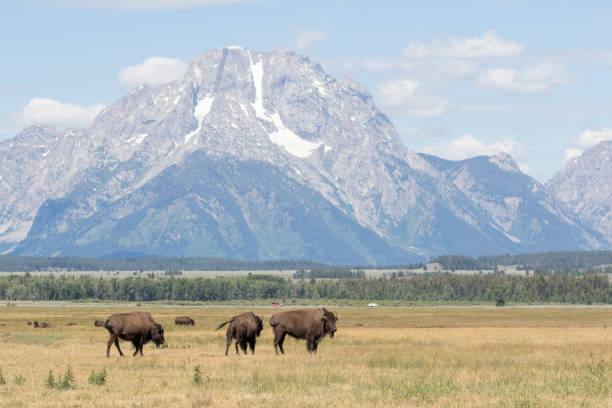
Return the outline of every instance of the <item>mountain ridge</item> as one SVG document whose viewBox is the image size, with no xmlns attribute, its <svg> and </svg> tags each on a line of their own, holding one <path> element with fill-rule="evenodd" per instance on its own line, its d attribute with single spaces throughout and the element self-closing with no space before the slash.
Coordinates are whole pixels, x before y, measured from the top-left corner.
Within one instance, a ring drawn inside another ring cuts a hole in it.
<svg viewBox="0 0 612 408">
<path fill-rule="evenodd" d="M 28 128 L 11 141 L 0 143 L 0 192 L 10 199 L 0 206 L 0 249 L 24 254 L 59 255 L 88 250 L 88 254 L 102 256 L 111 252 L 151 250 L 160 240 L 189 235 L 186 226 L 208 225 L 204 235 L 164 249 L 161 254 L 214 256 L 235 250 L 238 258 L 285 257 L 290 245 L 283 246 L 278 237 L 294 237 L 293 256 L 327 262 L 333 259 L 342 263 L 392 263 L 433 254 L 463 251 L 470 256 L 530 250 L 581 249 L 602 246 L 602 234 L 582 225 L 561 211 L 539 183 L 520 172 L 512 159 L 500 154 L 477 166 L 475 161 L 461 167 L 435 159 L 409 151 L 401 142 L 389 118 L 377 109 L 367 89 L 351 80 L 338 81 L 325 73 L 319 64 L 291 52 L 260 53 L 235 47 L 211 50 L 195 58 L 182 79 L 156 88 L 140 86 L 101 112 L 88 129 L 59 131 L 44 127 Z M 211 190 L 197 179 L 185 184 L 179 177 L 197 174 L 211 164 L 202 177 L 215 174 L 227 182 Z M 314 226 L 342 242 L 334 255 L 316 242 Z M 186 205 L 179 193 L 168 194 L 173 198 L 162 205 L 159 198 L 178 185 L 194 195 L 188 206 L 200 208 L 194 213 L 179 205 Z M 493 193 L 499 185 L 515 185 L 520 197 Z M 322 223 L 308 214 L 323 210 L 336 214 Z M 261 191 L 272 191 L 285 202 L 261 198 Z M 242 221 L 226 227 L 216 227 L 224 217 Z M 241 179 L 251 179 L 251 189 L 237 191 Z M 289 193 L 296 190 L 312 200 L 308 203 Z M 239 236 L 246 247 L 226 245 Z M 502 183 L 489 180 L 484 173 L 493 171 Z M 147 198 L 157 197 L 158 207 L 148 207 Z M 240 162 L 257 163 L 256 167 L 241 166 Z M 174 224 L 163 224 L 177 214 Z M 486 184 L 491 191 L 477 189 Z M 266 180 L 280 183 L 266 186 Z M 521 203 L 530 203 L 523 212 Z M 250 171 L 260 172 L 258 179 Z"/>
</svg>

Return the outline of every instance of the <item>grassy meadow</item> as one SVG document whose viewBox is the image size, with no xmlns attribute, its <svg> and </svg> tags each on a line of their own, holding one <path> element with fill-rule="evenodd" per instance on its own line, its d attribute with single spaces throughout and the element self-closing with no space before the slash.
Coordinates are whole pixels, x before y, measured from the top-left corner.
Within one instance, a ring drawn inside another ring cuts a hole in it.
<svg viewBox="0 0 612 408">
<path fill-rule="evenodd" d="M 267 322 L 276 308 L 178 307 L 155 305 L 129 306 L 64 304 L 43 306 L 34 304 L 29 306 L 0 306 L 0 407 L 9 407 L 425 407 L 612 407 L 612 307 L 434 307 L 378 308 L 332 307 L 340 315 L 335 339 L 324 338 L 315 357 L 306 353 L 305 342 L 286 338 L 284 356 L 274 356 L 272 332 Z M 113 345 L 110 358 L 105 358 L 108 331 L 93 326 L 94 319 L 104 319 L 114 312 L 148 309 L 165 328 L 167 347 L 156 349 L 150 342 L 144 349 L 144 357 L 132 357 L 131 343 L 120 343 L 126 356 L 121 359 Z M 225 358 L 225 330 L 213 331 L 220 323 L 248 309 L 264 315 L 265 326 L 254 356 L 236 356 L 232 345 L 229 356 Z M 74 377 L 67 387 L 49 387 L 46 383 L 50 370 L 58 383 L 69 367 Z M 174 316 L 188 314 L 196 320 L 196 327 L 174 327 Z M 54 326 L 46 330 L 26 326 L 26 320 L 48 321 Z M 106 373 L 105 380 L 100 380 L 102 369 Z"/>
</svg>

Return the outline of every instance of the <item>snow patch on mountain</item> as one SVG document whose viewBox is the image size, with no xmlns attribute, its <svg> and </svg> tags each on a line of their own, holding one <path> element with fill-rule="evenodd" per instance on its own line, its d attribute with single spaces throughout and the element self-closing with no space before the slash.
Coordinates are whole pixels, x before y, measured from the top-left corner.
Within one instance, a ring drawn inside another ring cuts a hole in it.
<svg viewBox="0 0 612 408">
<path fill-rule="evenodd" d="M 200 100 L 197 104 L 194 109 L 194 117 L 201 123 L 204 119 L 209 113 L 212 107 L 215 97 L 213 96 L 207 96 Z"/>
<path fill-rule="evenodd" d="M 262 61 L 253 64 L 251 55 L 249 54 L 250 69 L 255 89 L 255 100 L 252 105 L 257 117 L 262 120 L 273 123 L 277 131 L 268 133 L 268 137 L 273 143 L 282 147 L 288 152 L 294 156 L 301 158 L 305 158 L 311 155 L 313 151 L 323 144 L 323 142 L 313 142 L 303 139 L 288 128 L 282 120 L 278 112 L 268 115 L 263 105 L 263 66 Z"/>
<path fill-rule="evenodd" d="M 489 223 L 489 225 L 495 229 L 500 232 L 513 242 L 518 243 L 522 242 L 521 241 L 520 239 L 516 237 L 509 234 L 501 228 L 492 223 Z"/>
</svg>

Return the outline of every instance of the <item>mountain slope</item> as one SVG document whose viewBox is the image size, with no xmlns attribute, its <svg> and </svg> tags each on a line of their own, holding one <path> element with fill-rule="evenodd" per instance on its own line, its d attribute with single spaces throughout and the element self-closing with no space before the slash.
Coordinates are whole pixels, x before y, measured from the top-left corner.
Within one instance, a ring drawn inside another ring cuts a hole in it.
<svg viewBox="0 0 612 408">
<path fill-rule="evenodd" d="M 520 252 L 557 250 L 581 248 L 599 248 L 603 239 L 598 233 L 584 226 L 564 213 L 556 202 L 546 193 L 543 185 L 520 171 L 515 161 L 508 154 L 502 153 L 495 156 L 481 156 L 459 161 L 449 161 L 426 155 L 421 155 L 442 173 L 443 177 L 459 189 L 480 211 L 482 221 L 487 223 L 514 244 L 508 252 Z M 501 240 L 500 245 L 507 241 Z"/>
<path fill-rule="evenodd" d="M 325 259 L 334 263 L 354 263 L 373 264 L 382 262 L 395 263 L 412 258 L 405 252 L 391 246 L 332 205 L 319 194 L 287 177 L 275 167 L 260 161 L 210 158 L 201 150 L 188 156 L 182 164 L 171 166 L 140 189 L 102 208 L 85 221 L 66 217 L 78 210 L 81 201 L 91 191 L 78 191 L 61 200 L 47 201 L 38 213 L 27 240 L 16 249 L 17 253 L 93 256 L 124 251 L 143 254 L 173 254 L 177 256 L 212 255 L 235 259 Z M 66 226 L 63 232 L 58 232 L 60 224 Z"/>
</svg>

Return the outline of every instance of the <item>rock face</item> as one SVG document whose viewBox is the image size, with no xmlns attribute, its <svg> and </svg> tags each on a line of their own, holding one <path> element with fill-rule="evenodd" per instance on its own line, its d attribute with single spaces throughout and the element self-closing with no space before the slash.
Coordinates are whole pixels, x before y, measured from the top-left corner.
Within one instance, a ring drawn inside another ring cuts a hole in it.
<svg viewBox="0 0 612 408">
<path fill-rule="evenodd" d="M 336 81 L 311 60 L 289 52 L 260 53 L 230 46 L 206 52 L 194 60 L 181 80 L 153 89 L 142 85 L 100 113 L 88 129 L 59 131 L 43 126 L 28 128 L 14 138 L 0 144 L 0 192 L 6 199 L 0 202 L 0 251 L 19 254 L 107 256 L 122 253 L 180 256 L 213 256 L 243 259 L 305 258 L 323 262 L 376 264 L 410 262 L 432 254 L 457 253 L 476 255 L 506 252 L 598 248 L 606 243 L 602 235 L 565 214 L 539 183 L 519 171 L 510 156 L 479 157 L 457 163 L 413 153 L 402 144 L 388 118 L 375 107 L 371 96 L 361 85 L 349 80 Z"/>
<path fill-rule="evenodd" d="M 607 240 L 608 247 L 612 247 L 612 141 L 606 141 L 600 143 L 584 153 L 580 156 L 569 161 L 563 170 L 559 172 L 547 183 L 546 188 L 564 207 L 568 211 L 576 216 L 581 222 L 604 235 Z"/>
</svg>

